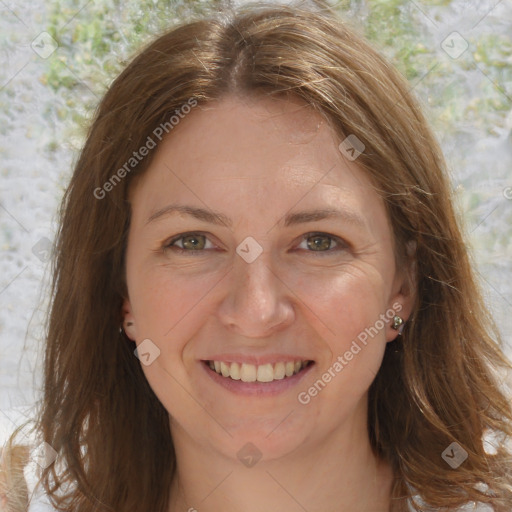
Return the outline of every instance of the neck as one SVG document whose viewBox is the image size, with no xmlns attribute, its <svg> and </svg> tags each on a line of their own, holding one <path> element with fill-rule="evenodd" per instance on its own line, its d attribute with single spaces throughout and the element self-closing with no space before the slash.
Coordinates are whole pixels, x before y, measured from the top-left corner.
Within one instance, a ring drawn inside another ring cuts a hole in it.
<svg viewBox="0 0 512 512">
<path fill-rule="evenodd" d="M 262 459 L 252 467 L 246 467 L 236 458 L 229 458 L 213 449 L 198 445 L 176 426 L 173 429 L 173 439 L 176 447 L 177 463 L 176 476 L 171 487 L 170 512 L 221 512 L 266 512 L 270 510 L 286 510 L 292 512 L 354 512 L 389 512 L 393 475 L 390 466 L 375 456 L 371 449 L 367 434 L 359 429 L 345 429 L 343 433 L 335 432 L 318 442 L 301 444 L 293 453 L 279 459 L 269 460 Z"/>
</svg>

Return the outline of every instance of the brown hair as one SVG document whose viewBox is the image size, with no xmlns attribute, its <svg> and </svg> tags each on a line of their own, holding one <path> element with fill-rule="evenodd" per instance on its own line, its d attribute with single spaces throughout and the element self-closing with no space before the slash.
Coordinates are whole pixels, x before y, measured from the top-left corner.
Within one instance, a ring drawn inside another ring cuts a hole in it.
<svg viewBox="0 0 512 512">
<path fill-rule="evenodd" d="M 146 171 L 153 152 L 113 184 L 101 200 L 94 192 L 104 187 L 160 125 L 192 98 L 201 104 L 229 95 L 293 95 L 302 99 L 326 118 L 341 140 L 352 133 L 366 145 L 357 161 L 383 196 L 397 241 L 397 261 L 407 261 L 406 242 L 415 241 L 417 301 L 396 353 L 389 343 L 382 366 L 369 391 L 369 436 L 376 453 L 390 463 L 395 473 L 391 511 L 407 511 L 407 501 L 417 494 L 416 510 L 426 510 L 427 506 L 453 510 L 471 501 L 491 504 L 494 511 L 509 512 L 512 501 L 511 455 L 505 441 L 512 437 L 512 412 L 495 370 L 511 368 L 500 349 L 500 336 L 483 304 L 454 213 L 450 189 L 441 152 L 403 78 L 357 34 L 331 14 L 288 7 L 259 6 L 184 24 L 161 36 L 135 58 L 110 87 L 100 105 L 63 201 L 56 253 L 53 295 L 44 365 L 44 400 L 37 427 L 65 464 L 60 471 L 54 463 L 44 471 L 42 481 L 46 490 L 63 509 L 79 512 L 98 510 L 166 512 L 175 463 L 168 413 L 152 391 L 129 344 L 119 331 L 122 300 L 126 293 L 123 259 L 130 219 L 128 191 L 134 177 Z M 442 459 L 442 453 L 454 441 L 469 454 L 464 463 L 454 470 Z M 493 454 L 485 451 L 482 436 L 489 430 L 501 441 Z M 66 483 L 73 486 L 66 494 L 58 491 Z"/>
</svg>

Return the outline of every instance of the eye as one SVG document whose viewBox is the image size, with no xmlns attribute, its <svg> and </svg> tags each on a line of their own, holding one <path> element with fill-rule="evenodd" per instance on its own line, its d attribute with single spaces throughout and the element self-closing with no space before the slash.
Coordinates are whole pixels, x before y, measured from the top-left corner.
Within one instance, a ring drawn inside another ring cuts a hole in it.
<svg viewBox="0 0 512 512">
<path fill-rule="evenodd" d="M 166 242 L 163 248 L 167 250 L 171 249 L 180 252 L 200 252 L 206 249 L 211 249 L 215 247 L 213 245 L 206 236 L 200 233 L 183 233 Z"/>
<path fill-rule="evenodd" d="M 301 244 L 299 246 L 300 249 L 305 249 L 309 252 L 332 252 L 336 250 L 341 250 L 345 249 L 349 246 L 339 238 L 325 233 L 310 233 L 303 235 Z M 336 243 L 337 247 L 332 248 Z"/>
</svg>

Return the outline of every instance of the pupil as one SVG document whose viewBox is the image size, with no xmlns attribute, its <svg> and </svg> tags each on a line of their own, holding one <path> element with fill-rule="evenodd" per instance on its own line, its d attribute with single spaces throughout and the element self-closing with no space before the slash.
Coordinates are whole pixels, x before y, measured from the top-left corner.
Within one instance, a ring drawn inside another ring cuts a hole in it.
<svg viewBox="0 0 512 512">
<path fill-rule="evenodd" d="M 312 244 L 310 244 L 310 248 L 314 250 L 323 249 L 328 249 L 330 245 L 330 240 L 326 237 L 315 237 L 309 240 L 312 240 Z"/>
<path fill-rule="evenodd" d="M 197 249 L 201 244 L 198 238 L 193 236 L 190 236 L 185 238 L 184 242 L 184 246 L 189 248 L 192 249 Z"/>
</svg>

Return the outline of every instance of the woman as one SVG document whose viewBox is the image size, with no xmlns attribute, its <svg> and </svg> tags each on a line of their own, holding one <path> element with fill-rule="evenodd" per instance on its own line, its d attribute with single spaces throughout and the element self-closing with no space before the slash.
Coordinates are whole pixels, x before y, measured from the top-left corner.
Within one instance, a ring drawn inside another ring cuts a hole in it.
<svg viewBox="0 0 512 512">
<path fill-rule="evenodd" d="M 59 457 L 41 472 L 45 491 L 62 510 L 163 511 L 353 511 L 460 510 L 471 503 L 487 504 L 493 511 L 510 511 L 512 500 L 511 453 L 512 411 L 497 370 L 510 371 L 497 333 L 479 295 L 454 213 L 442 155 L 402 77 L 360 38 L 330 14 L 288 7 L 260 6 L 186 24 L 162 36 L 142 52 L 112 84 L 98 110 L 63 203 L 45 362 L 44 400 L 37 429 Z M 483 441 L 492 434 L 496 448 L 487 454 Z"/>
</svg>

